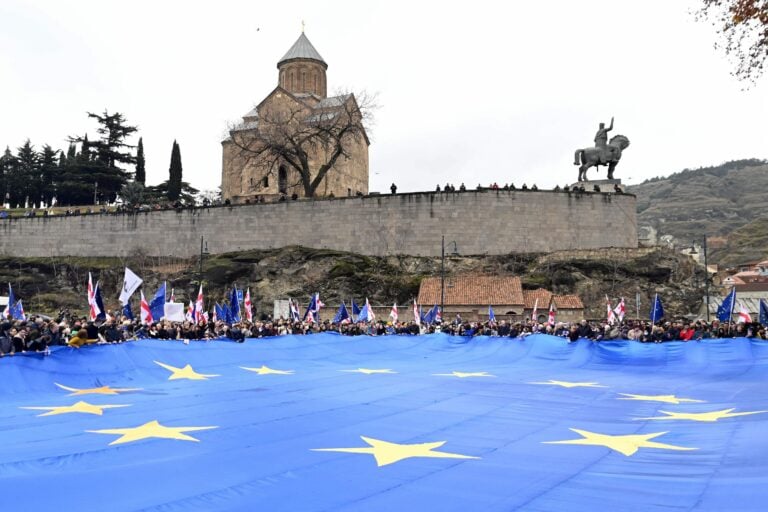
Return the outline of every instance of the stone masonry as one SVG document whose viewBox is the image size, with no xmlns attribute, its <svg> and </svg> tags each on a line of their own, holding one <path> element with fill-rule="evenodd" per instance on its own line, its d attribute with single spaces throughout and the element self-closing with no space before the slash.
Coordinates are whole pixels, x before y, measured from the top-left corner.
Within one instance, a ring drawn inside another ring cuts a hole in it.
<svg viewBox="0 0 768 512">
<path fill-rule="evenodd" d="M 628 194 L 582 193 L 555 191 L 497 191 L 485 190 L 456 193 L 421 193 L 291 201 L 284 202 L 122 214 L 20 218 L 0 220 L 0 254 L 21 257 L 84 256 L 127 256 L 137 253 L 191 257 L 199 254 L 201 235 L 211 253 L 274 248 L 292 245 L 348 251 L 377 256 L 402 254 L 437 256 L 441 255 L 441 236 L 456 243 L 462 255 L 496 254 L 619 247 L 637 247 L 636 197 Z"/>
</svg>

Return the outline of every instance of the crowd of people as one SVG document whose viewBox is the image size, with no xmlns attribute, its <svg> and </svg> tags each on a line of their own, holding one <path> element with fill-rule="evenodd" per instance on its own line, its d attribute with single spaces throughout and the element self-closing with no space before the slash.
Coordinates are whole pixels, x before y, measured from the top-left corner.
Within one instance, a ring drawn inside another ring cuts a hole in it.
<svg viewBox="0 0 768 512">
<path fill-rule="evenodd" d="M 654 324 L 649 321 L 629 320 L 614 323 L 581 321 L 576 323 L 559 322 L 554 325 L 541 324 L 530 320 L 513 322 L 505 320 L 484 322 L 464 321 L 458 317 L 452 321 L 429 324 L 383 321 L 335 324 L 329 320 L 314 322 L 294 321 L 282 318 L 249 322 L 243 321 L 228 324 L 222 321 L 210 322 L 171 322 L 163 320 L 146 325 L 136 320 L 130 320 L 119 315 L 108 315 L 106 321 L 93 321 L 62 311 L 57 318 L 33 317 L 26 320 L 3 321 L 0 325 L 0 357 L 27 352 L 49 352 L 50 347 L 60 345 L 78 348 L 88 344 L 120 343 L 140 339 L 189 340 L 204 340 L 227 339 L 243 343 L 246 339 L 290 335 L 308 335 L 326 332 L 336 332 L 342 335 L 356 336 L 417 335 L 436 333 L 468 337 L 475 336 L 522 338 L 535 334 L 547 334 L 564 338 L 571 342 L 582 338 L 594 341 L 628 340 L 656 343 L 675 341 L 696 341 L 712 338 L 730 338 L 743 337 L 768 339 L 765 327 L 757 323 L 742 323 L 694 321 L 667 321 Z"/>
</svg>

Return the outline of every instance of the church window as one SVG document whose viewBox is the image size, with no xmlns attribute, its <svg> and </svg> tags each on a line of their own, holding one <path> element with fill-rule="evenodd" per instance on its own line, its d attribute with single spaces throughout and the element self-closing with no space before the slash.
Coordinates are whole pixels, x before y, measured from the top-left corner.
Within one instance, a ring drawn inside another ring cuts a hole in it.
<svg viewBox="0 0 768 512">
<path fill-rule="evenodd" d="M 283 194 L 287 194 L 287 172 L 285 166 L 280 166 L 278 173 L 278 180 L 279 192 Z"/>
<path fill-rule="evenodd" d="M 269 183 L 268 176 L 264 176 L 262 182 L 263 188 L 267 188 L 269 187 Z"/>
</svg>

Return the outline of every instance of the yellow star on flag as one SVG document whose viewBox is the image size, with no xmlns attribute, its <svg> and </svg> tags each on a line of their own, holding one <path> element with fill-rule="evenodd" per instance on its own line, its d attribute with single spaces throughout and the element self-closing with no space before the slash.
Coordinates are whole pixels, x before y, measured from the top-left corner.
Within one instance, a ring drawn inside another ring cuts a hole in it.
<svg viewBox="0 0 768 512">
<path fill-rule="evenodd" d="M 277 375 L 293 375 L 295 371 L 291 370 L 280 370 L 272 369 L 264 365 L 259 368 L 243 367 L 241 366 L 242 369 L 257 373 L 257 374 L 262 375 L 274 374 Z"/>
<path fill-rule="evenodd" d="M 412 444 L 399 444 L 362 436 L 359 437 L 370 446 L 366 447 L 338 448 L 326 448 L 312 449 L 312 451 L 318 451 L 352 453 L 368 454 L 373 455 L 379 467 L 395 463 L 405 459 L 418 457 L 429 458 L 479 459 L 481 457 L 470 456 L 445 452 L 433 451 L 444 445 L 446 441 Z"/>
<path fill-rule="evenodd" d="M 624 398 L 617 398 L 620 400 L 631 400 L 650 401 L 654 401 L 674 404 L 687 403 L 700 403 L 705 401 L 686 398 L 680 398 L 673 395 L 643 395 L 620 393 Z"/>
<path fill-rule="evenodd" d="M 558 441 L 552 441 L 544 442 L 544 444 L 567 444 L 582 445 L 603 446 L 619 452 L 626 456 L 630 456 L 637 452 L 640 448 L 652 448 L 687 451 L 698 449 L 694 448 L 683 447 L 652 441 L 650 440 L 669 432 L 662 432 L 647 434 L 623 435 L 611 435 L 595 433 L 578 429 L 570 428 L 568 429 L 581 435 L 581 439 Z"/>
<path fill-rule="evenodd" d="M 199 440 L 183 433 L 187 432 L 214 429 L 219 427 L 214 426 L 194 427 L 169 427 L 161 425 L 158 421 L 154 420 L 137 427 L 96 430 L 88 430 L 89 433 L 112 434 L 122 436 L 108 444 L 113 445 L 137 441 L 151 438 L 172 439 L 199 442 Z"/>
<path fill-rule="evenodd" d="M 454 371 L 450 373 L 436 374 L 432 374 L 435 376 L 449 376 L 461 378 L 482 377 L 495 377 L 495 375 L 492 375 L 487 372 L 466 372 Z"/>
<path fill-rule="evenodd" d="M 153 361 L 158 365 L 172 372 L 168 379 L 169 380 L 187 379 L 190 380 L 206 380 L 210 377 L 217 377 L 220 375 L 214 374 L 203 374 L 197 373 L 188 363 L 184 368 L 179 368 L 156 361 Z"/>
<path fill-rule="evenodd" d="M 56 415 L 70 413 L 81 413 L 99 415 L 103 415 L 103 409 L 118 408 L 123 407 L 127 407 L 130 405 L 95 405 L 83 401 L 80 401 L 70 406 L 47 407 L 39 406 L 20 407 L 21 409 L 34 410 L 47 410 L 48 412 L 38 415 L 38 417 Z"/>
<path fill-rule="evenodd" d="M 764 413 L 768 412 L 768 411 L 757 411 L 739 412 L 733 413 L 735 408 L 699 413 L 670 412 L 661 410 L 659 411 L 667 416 L 663 416 L 642 418 L 635 418 L 639 420 L 687 420 L 703 422 L 715 422 L 722 418 L 726 418 Z"/>
<path fill-rule="evenodd" d="M 360 373 L 368 375 L 373 374 L 393 374 L 397 373 L 390 369 L 375 369 L 359 368 L 355 370 L 339 370 L 343 372 Z"/>
<path fill-rule="evenodd" d="M 80 389 L 66 386 L 57 383 L 53 383 L 58 387 L 67 391 L 71 391 L 70 396 L 90 394 L 116 395 L 120 393 L 138 391 L 142 388 L 112 388 L 108 385 L 95 388 Z"/>
<path fill-rule="evenodd" d="M 543 382 L 529 382 L 529 384 L 546 385 L 554 385 L 563 387 L 567 388 L 586 387 L 601 388 L 608 387 L 595 382 L 571 382 L 555 380 L 550 379 L 549 381 Z"/>
</svg>

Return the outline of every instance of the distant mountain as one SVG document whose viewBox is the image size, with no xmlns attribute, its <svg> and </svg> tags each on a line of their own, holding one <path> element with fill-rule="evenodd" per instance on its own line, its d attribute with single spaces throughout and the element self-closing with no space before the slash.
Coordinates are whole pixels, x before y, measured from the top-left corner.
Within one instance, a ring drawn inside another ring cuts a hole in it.
<svg viewBox="0 0 768 512">
<path fill-rule="evenodd" d="M 652 242 L 660 242 L 666 239 L 680 246 L 690 245 L 694 242 L 699 243 L 705 234 L 709 237 L 722 237 L 726 239 L 719 247 L 713 244 L 710 262 L 730 264 L 768 257 L 768 238 L 762 230 L 768 227 L 768 171 L 768 160 L 747 159 L 728 162 L 718 166 L 682 171 L 663 178 L 654 178 L 637 185 L 627 187 L 627 191 L 637 196 L 638 210 L 638 220 L 640 232 L 649 234 Z"/>
</svg>

